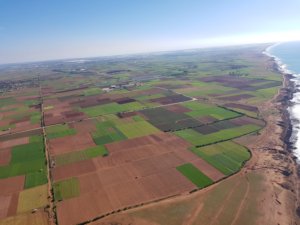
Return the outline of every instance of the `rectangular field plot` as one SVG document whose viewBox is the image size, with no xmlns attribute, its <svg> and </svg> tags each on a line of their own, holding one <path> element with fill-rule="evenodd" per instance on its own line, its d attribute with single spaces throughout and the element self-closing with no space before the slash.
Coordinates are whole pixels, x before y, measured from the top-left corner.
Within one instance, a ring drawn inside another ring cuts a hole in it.
<svg viewBox="0 0 300 225">
<path fill-rule="evenodd" d="M 20 192 L 18 202 L 17 212 L 20 213 L 31 211 L 33 209 L 37 209 L 43 207 L 45 207 L 48 203 L 48 198 L 47 200 L 48 194 L 47 189 L 47 185 L 42 185 L 36 187 L 25 190 Z"/>
<path fill-rule="evenodd" d="M 136 102 L 133 102 L 125 104 L 111 103 L 103 105 L 96 106 L 85 108 L 84 108 L 81 110 L 89 116 L 92 117 L 109 114 L 117 114 L 115 113 L 130 111 L 139 110 L 145 107 L 140 103 Z"/>
<path fill-rule="evenodd" d="M 67 199 L 78 196 L 80 195 L 79 184 L 79 182 L 77 178 L 72 178 L 58 182 L 53 185 L 54 192 L 54 196 L 57 201 L 64 200 L 62 199 Z"/>
<path fill-rule="evenodd" d="M 12 92 L 9 97 L 0 97 L 0 119 L 1 117 L 0 126 L 0 134 L 9 134 L 27 130 L 36 128 L 40 127 L 41 119 L 40 105 L 40 101 L 39 96 L 35 95 L 31 95 L 24 90 L 24 97 L 18 92 Z"/>
<path fill-rule="evenodd" d="M 55 165 L 58 166 L 59 166 L 80 161 L 85 160 L 96 157 L 101 156 L 105 156 L 109 153 L 108 152 L 104 146 L 95 146 L 97 147 L 92 147 L 82 151 L 77 151 L 64 154 L 61 154 L 55 157 L 54 156 Z"/>
<path fill-rule="evenodd" d="M 65 185 L 64 189 L 67 197 L 62 196 L 58 192 L 56 195 L 56 201 L 63 200 L 57 204 L 58 208 L 58 218 L 61 223 L 66 223 L 69 214 L 75 214 L 83 204 L 93 205 L 93 210 L 83 214 L 74 217 L 74 223 L 80 223 L 95 215 L 101 215 L 113 211 L 135 205 L 175 195 L 193 190 L 197 188 L 206 186 L 214 181 L 221 179 L 224 175 L 208 163 L 189 150 L 190 144 L 170 133 L 160 133 L 154 134 L 106 144 L 105 146 L 109 153 L 106 157 L 97 157 L 87 160 L 63 165 L 53 168 L 52 171 L 54 181 Z M 78 179 L 80 196 L 74 197 L 78 194 L 77 189 L 77 182 L 72 183 L 74 178 Z M 73 196 L 73 185 L 76 190 Z M 195 166 L 187 166 L 190 162 Z M 58 191 L 62 187 L 57 187 Z M 69 192 L 72 196 L 67 196 Z"/>
<path fill-rule="evenodd" d="M 158 108 L 149 109 L 141 111 L 141 113 L 149 119 L 148 121 L 152 124 L 158 128 L 163 131 L 172 131 L 194 126 L 201 125 L 201 122 L 198 121 L 189 116 L 184 114 L 185 113 L 176 112 L 160 107 Z"/>
<path fill-rule="evenodd" d="M 46 165 L 44 149 L 43 137 L 37 135 L 35 136 L 29 136 L 29 144 L 23 144 L 12 147 L 10 152 L 11 152 L 10 160 L 8 164 L 4 166 L 0 166 L 0 178 L 4 178 L 21 175 L 25 175 L 26 177 L 25 188 L 28 188 L 47 183 L 46 173 L 47 173 L 46 169 Z M 15 139 L 12 139 L 11 142 Z"/>
<path fill-rule="evenodd" d="M 237 171 L 241 168 L 243 163 L 250 158 L 250 153 L 246 148 L 231 141 L 222 142 L 217 144 L 211 145 L 206 146 L 198 148 L 193 148 L 192 151 L 200 157 L 216 168 L 224 174 L 229 175 Z"/>
<path fill-rule="evenodd" d="M 195 102 L 191 102 L 183 103 L 183 107 L 184 106 L 192 110 L 191 112 L 187 112 L 186 114 L 192 117 L 196 118 L 200 118 L 204 116 L 209 116 L 213 117 L 218 120 L 222 120 L 236 117 L 241 116 L 241 114 L 231 111 L 225 109 L 217 106 L 209 105 L 197 102 L 193 101 Z"/>
<path fill-rule="evenodd" d="M 133 138 L 143 136 L 160 132 L 157 128 L 154 127 L 146 121 L 137 121 L 139 122 L 128 123 L 117 125 L 117 128 L 128 138 Z"/>
<path fill-rule="evenodd" d="M 47 136 L 48 139 L 52 139 L 62 137 L 76 134 L 76 130 L 74 129 L 69 128 L 69 126 L 67 124 L 63 125 L 59 124 L 57 125 L 51 126 L 46 128 L 46 132 Z"/>
<path fill-rule="evenodd" d="M 97 145 L 102 145 L 116 141 L 124 140 L 127 139 L 125 135 L 118 129 L 113 121 L 107 120 L 108 121 L 98 122 L 96 125 L 96 131 L 91 133 L 94 141 Z"/>
<path fill-rule="evenodd" d="M 191 163 L 190 163 L 179 166 L 179 167 L 175 168 L 179 171 L 192 182 L 198 187 L 201 188 L 205 187 L 213 183 L 213 182 L 210 178 L 205 175 Z"/>
<path fill-rule="evenodd" d="M 224 129 L 204 135 L 200 133 L 195 129 L 188 129 L 174 132 L 175 134 L 184 139 L 188 141 L 192 144 L 196 146 L 202 146 L 228 140 L 248 134 L 259 130 L 261 127 L 257 125 L 252 124 L 248 124 L 226 129 Z"/>
</svg>

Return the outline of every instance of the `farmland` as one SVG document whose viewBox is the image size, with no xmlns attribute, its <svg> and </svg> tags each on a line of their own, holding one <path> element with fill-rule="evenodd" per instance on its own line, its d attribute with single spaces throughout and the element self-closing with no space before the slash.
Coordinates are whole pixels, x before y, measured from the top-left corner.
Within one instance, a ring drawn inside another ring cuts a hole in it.
<svg viewBox="0 0 300 225">
<path fill-rule="evenodd" d="M 245 189 L 249 185 L 244 177 L 239 181 L 234 178 L 251 157 L 250 149 L 239 140 L 244 137 L 258 137 L 266 125 L 260 113 L 260 107 L 271 98 L 281 84 L 281 78 L 272 68 L 272 62 L 265 56 L 256 57 L 267 45 L 256 45 L 242 48 L 231 47 L 225 50 L 201 50 L 192 52 L 177 52 L 140 58 L 133 57 L 91 61 L 87 64 L 63 63 L 59 66 L 55 63 L 33 69 L 38 76 L 38 83 L 31 87 L 24 86 L 19 89 L 4 93 L 0 97 L 0 200 L 0 222 L 23 221 L 26 214 L 29 222 L 35 214 L 37 221 L 45 221 L 45 212 L 49 213 L 56 222 L 63 225 L 85 223 L 122 211 L 182 195 L 190 196 L 194 192 L 199 193 L 203 208 L 197 220 L 205 224 L 212 213 L 219 209 L 218 202 L 226 202 L 233 207 L 221 211 L 220 218 L 225 218 L 230 222 L 238 207 L 238 203 L 246 194 Z M 220 184 L 224 189 L 224 193 L 217 188 L 209 190 L 209 196 L 202 196 L 200 191 L 211 184 Z M 231 194 L 229 178 L 234 180 L 236 194 Z M 77 73 L 83 65 L 89 69 L 89 73 Z M 191 205 L 181 211 L 187 211 L 196 205 L 195 201 L 191 201 Z M 145 218 L 144 212 L 138 212 L 135 216 Z M 253 175 L 253 184 L 259 176 Z M 164 224 L 159 217 L 158 224 Z M 228 202 L 231 198 L 236 202 Z M 226 192 L 230 199 L 225 198 Z"/>
</svg>

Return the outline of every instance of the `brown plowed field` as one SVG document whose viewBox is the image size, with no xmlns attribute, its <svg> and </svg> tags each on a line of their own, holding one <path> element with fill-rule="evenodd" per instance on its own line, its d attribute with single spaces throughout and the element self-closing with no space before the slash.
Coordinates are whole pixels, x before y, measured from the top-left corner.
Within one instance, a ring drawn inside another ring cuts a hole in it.
<svg viewBox="0 0 300 225">
<path fill-rule="evenodd" d="M 80 175 L 92 172 L 96 170 L 96 168 L 92 160 L 85 160 L 77 163 L 69 164 L 66 166 L 61 166 L 54 169 L 53 169 L 52 173 L 53 177 L 53 180 L 56 181 L 76 176 L 80 176 Z"/>
<path fill-rule="evenodd" d="M 58 220 L 61 225 L 77 224 L 80 222 L 87 221 L 98 216 L 109 212 L 113 210 L 107 195 L 100 187 L 97 191 L 89 192 L 85 194 L 78 197 L 63 201 L 57 203 L 57 214 Z"/>
<path fill-rule="evenodd" d="M 9 164 L 11 157 L 11 149 L 9 148 L 5 149 L 1 149 L 0 152 L 0 166 L 4 166 Z"/>
<path fill-rule="evenodd" d="M 170 105 L 165 107 L 166 109 L 171 111 L 173 112 L 180 113 L 184 113 L 192 111 L 192 110 L 181 105 L 177 104 L 175 105 Z"/>
<path fill-rule="evenodd" d="M 9 196 L 5 195 L 7 196 L 0 196 L 0 219 L 5 218 L 7 216 L 10 203 L 11 199 L 12 196 L 8 195 Z"/>
<path fill-rule="evenodd" d="M 70 136 L 53 139 L 49 139 L 49 151 L 51 155 L 55 155 L 60 154 L 87 149 L 87 148 L 96 146 L 92 138 L 89 133 L 78 133 L 78 134 Z"/>
<path fill-rule="evenodd" d="M 28 144 L 29 142 L 29 137 L 21 137 L 23 138 L 14 139 L 0 142 L 0 149 L 5 148 L 9 148 L 15 146 L 24 144 Z"/>
<path fill-rule="evenodd" d="M 0 179 L 0 195 L 5 195 L 10 194 L 24 190 L 23 189 L 25 180 L 25 176 L 15 176 L 17 177 L 12 177 L 4 179 Z"/>
<path fill-rule="evenodd" d="M 93 120 L 87 120 L 85 121 L 78 122 L 70 124 L 69 125 L 70 127 L 76 129 L 77 132 L 79 133 L 83 133 L 92 132 L 96 131 L 95 121 Z"/>
<path fill-rule="evenodd" d="M 190 144 L 174 135 L 167 133 L 160 133 L 158 134 L 107 144 L 106 147 L 109 151 L 109 155 L 105 157 L 97 157 L 92 159 L 65 165 L 53 169 L 52 174 L 55 181 L 76 177 L 79 178 L 80 196 L 57 203 L 58 220 L 60 224 L 73 224 L 83 222 L 104 214 L 131 206 L 137 205 L 190 191 L 197 187 L 180 173 L 175 167 L 190 162 L 194 163 L 205 174 L 215 180 L 221 179 L 224 175 L 189 151 Z"/>
</svg>

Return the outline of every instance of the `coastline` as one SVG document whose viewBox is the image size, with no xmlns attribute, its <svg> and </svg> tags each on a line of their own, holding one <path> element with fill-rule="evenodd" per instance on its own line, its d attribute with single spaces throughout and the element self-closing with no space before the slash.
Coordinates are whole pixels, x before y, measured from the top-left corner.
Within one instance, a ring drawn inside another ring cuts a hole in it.
<svg viewBox="0 0 300 225">
<path fill-rule="evenodd" d="M 299 160 L 295 154 L 293 150 L 294 146 L 293 140 L 291 140 L 293 133 L 293 122 L 291 117 L 291 113 L 289 107 L 293 104 L 291 101 L 296 91 L 296 84 L 294 80 L 295 74 L 288 70 L 285 65 L 281 60 L 281 59 L 267 52 L 272 48 L 279 44 L 277 43 L 266 48 L 263 54 L 267 55 L 274 63 L 272 69 L 282 75 L 283 81 L 282 88 L 280 88 L 279 92 L 275 99 L 279 104 L 277 108 L 279 110 L 281 117 L 281 121 L 277 124 L 282 127 L 281 140 L 283 143 L 284 154 L 287 154 L 290 159 L 292 159 L 292 165 L 293 170 L 289 173 L 284 174 L 288 182 L 292 182 L 293 186 L 292 192 L 294 193 L 295 197 L 294 207 L 295 217 L 295 224 L 298 224 L 300 215 L 300 206 L 299 202 L 300 196 L 299 188 L 300 184 L 299 180 L 300 176 L 300 169 Z"/>
</svg>

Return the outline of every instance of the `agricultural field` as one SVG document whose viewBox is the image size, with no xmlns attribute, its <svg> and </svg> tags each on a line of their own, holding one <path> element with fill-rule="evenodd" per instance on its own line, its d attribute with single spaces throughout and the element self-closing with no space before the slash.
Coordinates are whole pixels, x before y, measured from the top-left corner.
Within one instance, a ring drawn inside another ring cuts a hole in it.
<svg viewBox="0 0 300 225">
<path fill-rule="evenodd" d="M 47 169 L 43 137 L 40 129 L 34 131 L 1 136 L 0 151 L 0 192 L 1 204 L 0 217 L 2 218 L 14 216 L 21 213 L 30 212 L 35 209 L 42 209 L 48 205 L 48 196 L 47 185 L 48 181 L 47 174 Z"/>
<path fill-rule="evenodd" d="M 8 134 L 14 132 L 19 132 L 37 128 L 39 128 L 41 124 L 41 102 L 38 90 L 32 89 L 33 90 L 28 90 L 12 92 L 6 93 L 0 96 L 0 119 L 1 117 L 0 126 L 0 135 Z"/>
<path fill-rule="evenodd" d="M 104 60 L 99 59 L 81 64 L 69 62 L 55 63 L 36 68 L 34 74 L 39 74 L 38 83 L 31 87 L 24 87 L 4 93 L 0 97 L 0 200 L 0 224 L 12 221 L 34 220 L 33 214 L 41 224 L 45 223 L 44 212 L 52 213 L 57 223 L 63 225 L 84 223 L 131 208 L 173 197 L 197 192 L 230 176 L 239 172 L 251 155 L 250 150 L 238 143 L 235 139 L 247 135 L 258 135 L 265 125 L 259 110 L 260 105 L 271 98 L 281 84 L 281 77 L 272 70 L 272 62 L 263 55 L 257 60 L 257 53 L 264 49 L 265 44 L 240 48 L 230 48 L 217 51 L 208 49 L 191 52 L 177 52 L 139 58 L 133 57 Z M 204 197 L 207 214 L 211 213 L 209 207 L 217 200 Z M 236 183 L 237 187 L 244 187 L 244 182 Z M 237 197 L 245 194 L 237 191 Z M 205 214 L 200 220 L 207 221 Z"/>
</svg>

